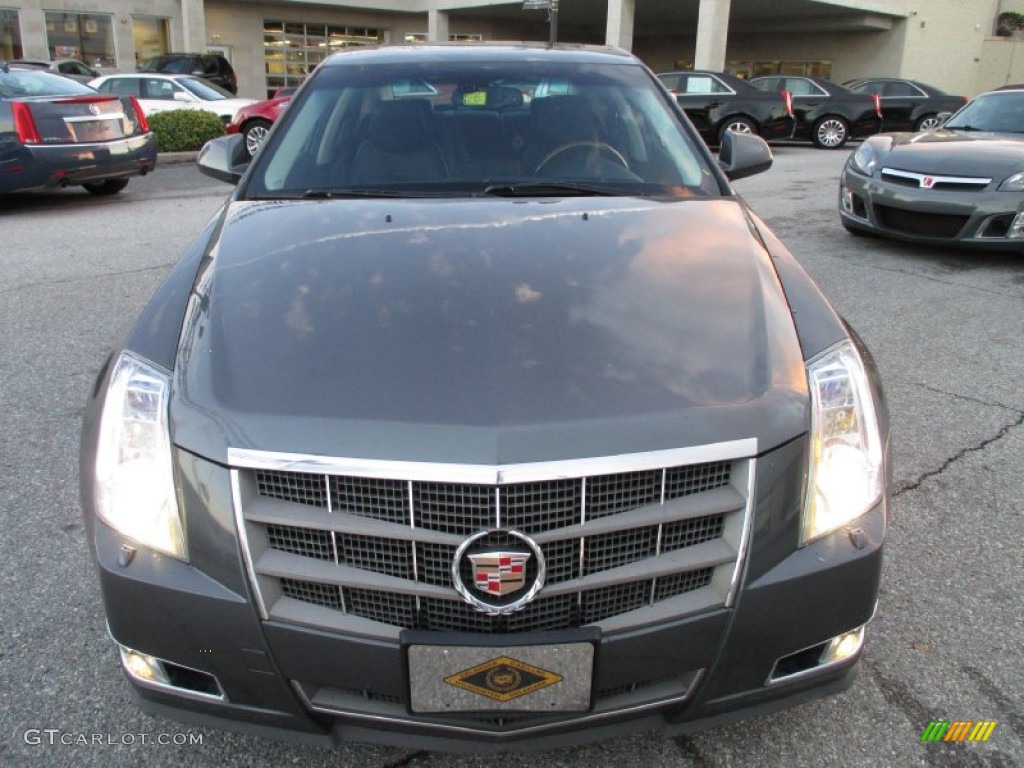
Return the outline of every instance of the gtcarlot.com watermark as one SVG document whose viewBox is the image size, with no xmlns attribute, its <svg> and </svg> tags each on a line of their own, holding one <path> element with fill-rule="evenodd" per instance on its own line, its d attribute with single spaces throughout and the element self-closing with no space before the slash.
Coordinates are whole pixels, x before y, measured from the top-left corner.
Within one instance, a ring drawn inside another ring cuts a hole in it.
<svg viewBox="0 0 1024 768">
<path fill-rule="evenodd" d="M 198 746 L 203 744 L 203 734 L 189 733 L 92 733 L 68 731 L 49 728 L 42 729 L 32 728 L 24 731 L 23 736 L 24 743 L 32 746 L 43 745 L 86 746 Z"/>
</svg>

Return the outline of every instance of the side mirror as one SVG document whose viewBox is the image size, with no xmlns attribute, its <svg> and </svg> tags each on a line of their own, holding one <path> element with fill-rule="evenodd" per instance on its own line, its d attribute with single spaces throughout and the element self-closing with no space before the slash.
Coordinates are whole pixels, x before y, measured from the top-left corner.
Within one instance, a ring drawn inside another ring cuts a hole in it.
<svg viewBox="0 0 1024 768">
<path fill-rule="evenodd" d="M 757 174 L 769 169 L 774 161 L 770 148 L 761 137 L 749 134 L 740 134 L 729 131 L 724 134 L 719 151 L 719 165 L 729 180 L 736 180 Z"/>
<path fill-rule="evenodd" d="M 177 90 L 173 92 L 173 100 L 180 102 L 192 103 L 193 99 L 186 93 L 183 91 Z"/>
<path fill-rule="evenodd" d="M 942 111 L 944 112 L 939 112 L 936 116 L 939 121 L 939 127 L 943 126 L 953 115 L 954 113 L 950 111 Z"/>
<path fill-rule="evenodd" d="M 197 156 L 197 165 L 202 173 L 218 180 L 233 184 L 237 184 L 246 170 L 251 159 L 242 134 L 233 134 L 208 141 L 202 148 Z"/>
</svg>

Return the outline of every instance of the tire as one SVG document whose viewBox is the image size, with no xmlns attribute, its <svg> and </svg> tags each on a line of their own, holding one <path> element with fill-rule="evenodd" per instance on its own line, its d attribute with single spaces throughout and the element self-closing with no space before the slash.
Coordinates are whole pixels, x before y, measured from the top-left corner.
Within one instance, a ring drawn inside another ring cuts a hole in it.
<svg viewBox="0 0 1024 768">
<path fill-rule="evenodd" d="M 247 124 L 243 131 L 244 138 L 246 147 L 249 153 L 250 157 L 254 156 L 260 145 L 265 138 L 270 129 L 272 124 L 268 121 L 263 119 L 254 119 Z"/>
<path fill-rule="evenodd" d="M 87 182 L 82 185 L 89 193 L 99 196 L 104 196 L 116 194 L 124 189 L 129 184 L 129 179 L 109 179 L 98 182 Z"/>
<path fill-rule="evenodd" d="M 914 128 L 915 132 L 930 131 L 935 129 L 941 126 L 942 122 L 936 114 L 928 114 L 921 117 L 916 123 Z"/>
<path fill-rule="evenodd" d="M 746 117 L 739 116 L 735 116 L 726 119 L 722 124 L 717 137 L 720 145 L 726 133 L 729 132 L 758 135 L 758 131 L 754 122 Z"/>
<path fill-rule="evenodd" d="M 827 115 L 814 124 L 812 138 L 816 146 L 823 149 L 838 149 L 845 145 L 849 138 L 849 128 L 847 122 L 842 118 L 836 115 Z"/>
</svg>

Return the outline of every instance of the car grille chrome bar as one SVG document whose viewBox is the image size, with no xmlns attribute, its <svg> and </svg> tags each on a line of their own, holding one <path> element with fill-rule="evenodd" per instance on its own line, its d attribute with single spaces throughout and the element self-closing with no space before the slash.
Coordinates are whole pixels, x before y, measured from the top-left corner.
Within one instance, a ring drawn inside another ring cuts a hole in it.
<svg viewBox="0 0 1024 768">
<path fill-rule="evenodd" d="M 404 627 L 490 633 L 559 629 L 597 623 L 608 632 L 732 604 L 750 525 L 756 440 L 745 440 L 699 448 L 524 465 L 430 465 L 356 461 L 229 450 L 235 508 L 246 565 L 264 618 L 395 638 Z M 452 583 L 451 568 L 456 550 L 467 537 L 482 530 L 514 530 L 535 540 L 547 561 L 547 582 L 536 598 L 517 614 L 493 617 L 479 612 L 461 598 Z"/>
<path fill-rule="evenodd" d="M 881 170 L 881 176 L 884 181 L 899 185 L 938 191 L 982 191 L 992 183 L 993 178 L 952 176 L 933 174 L 926 174 L 895 169 L 887 167 Z"/>
</svg>

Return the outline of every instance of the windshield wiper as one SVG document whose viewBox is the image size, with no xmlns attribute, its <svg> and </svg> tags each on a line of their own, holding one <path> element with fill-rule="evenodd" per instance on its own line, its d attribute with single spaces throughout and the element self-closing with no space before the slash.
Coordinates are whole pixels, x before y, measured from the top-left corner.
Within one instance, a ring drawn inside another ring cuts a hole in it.
<svg viewBox="0 0 1024 768">
<path fill-rule="evenodd" d="M 336 199 L 359 198 L 392 198 L 415 197 L 419 195 L 403 191 L 392 191 L 377 189 L 345 189 L 323 188 L 309 188 L 300 196 L 304 199 Z"/>
<path fill-rule="evenodd" d="M 992 130 L 990 129 L 984 128 L 967 124 L 968 125 L 947 125 L 941 126 L 947 130 L 955 130 L 971 132 L 974 131 L 979 132 Z"/>
<path fill-rule="evenodd" d="M 626 194 L 621 186 L 609 186 L 595 185 L 567 182 L 545 182 L 541 183 L 497 184 L 485 187 L 483 194 L 501 197 L 535 197 L 558 196 L 621 196 Z"/>
</svg>

